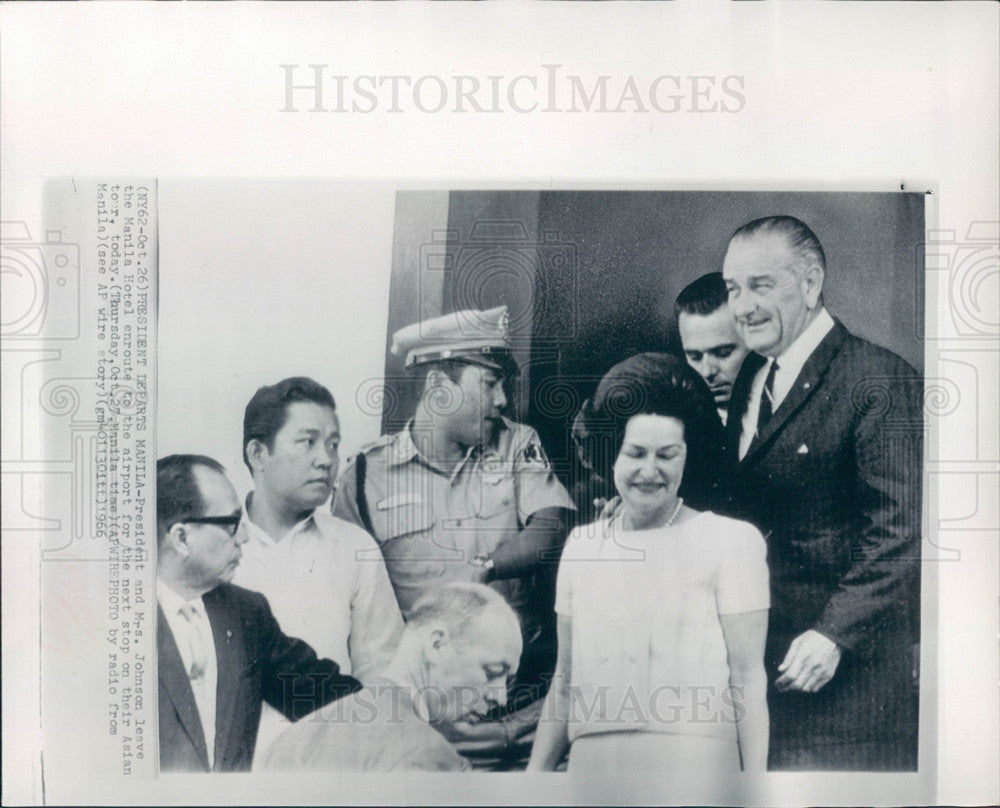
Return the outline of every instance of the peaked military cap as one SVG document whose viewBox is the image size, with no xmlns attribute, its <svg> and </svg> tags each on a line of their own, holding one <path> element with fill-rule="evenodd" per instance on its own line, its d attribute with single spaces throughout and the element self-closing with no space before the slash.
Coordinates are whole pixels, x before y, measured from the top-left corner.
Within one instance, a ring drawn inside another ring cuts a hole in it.
<svg viewBox="0 0 1000 808">
<path fill-rule="evenodd" d="M 517 366 L 512 357 L 508 335 L 508 306 L 500 306 L 489 310 L 463 310 L 409 325 L 394 333 L 390 352 L 397 356 L 404 356 L 406 368 L 438 361 L 450 360 L 479 365 L 504 373 L 517 371 Z"/>
</svg>

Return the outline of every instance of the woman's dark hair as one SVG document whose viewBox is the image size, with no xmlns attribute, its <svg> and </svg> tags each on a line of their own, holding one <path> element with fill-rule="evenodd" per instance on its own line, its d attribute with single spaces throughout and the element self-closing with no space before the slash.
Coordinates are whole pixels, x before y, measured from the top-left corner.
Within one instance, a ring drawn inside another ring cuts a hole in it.
<svg viewBox="0 0 1000 808">
<path fill-rule="evenodd" d="M 584 413 L 586 436 L 585 451 L 594 469 L 610 483 L 613 479 L 613 466 L 623 443 L 627 423 L 634 416 L 647 414 L 677 418 L 683 425 L 687 454 L 680 494 L 696 508 L 713 507 L 722 471 L 723 431 L 711 391 L 703 379 L 682 360 L 672 355 L 659 353 L 641 353 L 614 365 L 600 381 Z"/>
</svg>

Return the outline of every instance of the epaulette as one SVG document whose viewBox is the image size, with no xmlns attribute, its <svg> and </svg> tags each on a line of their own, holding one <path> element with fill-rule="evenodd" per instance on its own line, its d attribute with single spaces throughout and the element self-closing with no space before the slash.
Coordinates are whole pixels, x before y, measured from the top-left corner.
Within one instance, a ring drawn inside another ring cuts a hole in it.
<svg viewBox="0 0 1000 808">
<path fill-rule="evenodd" d="M 395 436 L 391 434 L 381 436 L 375 440 L 362 445 L 356 453 L 347 458 L 345 462 L 345 467 L 351 467 L 356 461 L 359 454 L 368 455 L 377 450 L 386 447 L 391 443 Z"/>
</svg>

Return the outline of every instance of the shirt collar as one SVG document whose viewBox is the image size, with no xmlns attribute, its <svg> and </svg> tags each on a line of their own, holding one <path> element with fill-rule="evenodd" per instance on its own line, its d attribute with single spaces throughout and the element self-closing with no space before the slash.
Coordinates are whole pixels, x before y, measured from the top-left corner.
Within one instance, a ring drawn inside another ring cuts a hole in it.
<svg viewBox="0 0 1000 808">
<path fill-rule="evenodd" d="M 388 461 L 390 465 L 401 465 L 410 461 L 420 455 L 412 439 L 411 432 L 412 418 L 397 435 L 391 445 L 390 455 Z"/>
<path fill-rule="evenodd" d="M 203 611 L 203 602 L 200 596 L 189 601 L 187 601 L 160 578 L 158 577 L 156 581 L 156 588 L 158 603 L 165 614 L 174 615 L 180 612 L 182 607 L 189 603 L 196 609 Z"/>
<path fill-rule="evenodd" d="M 254 492 L 250 491 L 247 495 L 244 503 L 243 516 L 244 525 L 250 538 L 266 546 L 272 547 L 278 544 L 269 534 L 251 520 L 250 515 L 250 504 Z M 283 538 L 309 528 L 314 520 L 315 509 L 306 517 L 291 528 Z"/>
<path fill-rule="evenodd" d="M 781 372 L 787 373 L 795 378 L 811 355 L 834 326 L 834 320 L 823 306 L 817 316 L 786 350 L 785 352 L 776 358 Z"/>
<path fill-rule="evenodd" d="M 413 420 L 411 419 L 395 437 L 390 447 L 388 462 L 389 466 L 401 465 L 419 457 L 426 463 L 431 464 L 423 458 L 412 439 L 411 430 Z M 498 432 L 509 429 L 506 418 L 498 422 Z M 469 457 L 477 450 L 474 446 L 466 455 L 459 467 L 467 461 Z M 487 447 L 482 447 L 483 452 Z"/>
</svg>

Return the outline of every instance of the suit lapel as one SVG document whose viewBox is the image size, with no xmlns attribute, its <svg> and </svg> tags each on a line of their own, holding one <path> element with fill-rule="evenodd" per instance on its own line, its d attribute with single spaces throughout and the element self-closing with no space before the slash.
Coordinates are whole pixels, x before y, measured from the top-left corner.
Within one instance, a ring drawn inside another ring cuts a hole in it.
<svg viewBox="0 0 1000 808">
<path fill-rule="evenodd" d="M 763 429 L 752 441 L 746 455 L 741 462 L 746 463 L 751 460 L 758 451 L 768 443 L 790 418 L 816 390 L 828 368 L 832 359 L 839 350 L 848 333 L 839 321 L 835 321 L 834 326 L 809 357 L 788 393 Z"/>
<path fill-rule="evenodd" d="M 235 709 L 240 670 L 239 635 L 239 616 L 229 608 L 221 586 L 205 594 L 202 599 L 212 628 L 217 661 L 216 716 L 215 762 L 227 759 L 230 734 L 229 730 L 234 726 L 232 716 Z"/>
<path fill-rule="evenodd" d="M 168 695 L 180 720 L 181 725 L 189 737 L 202 761 L 206 771 L 210 768 L 203 728 L 188 675 L 178 649 L 172 632 L 161 609 L 158 606 L 158 682 Z"/>
</svg>

